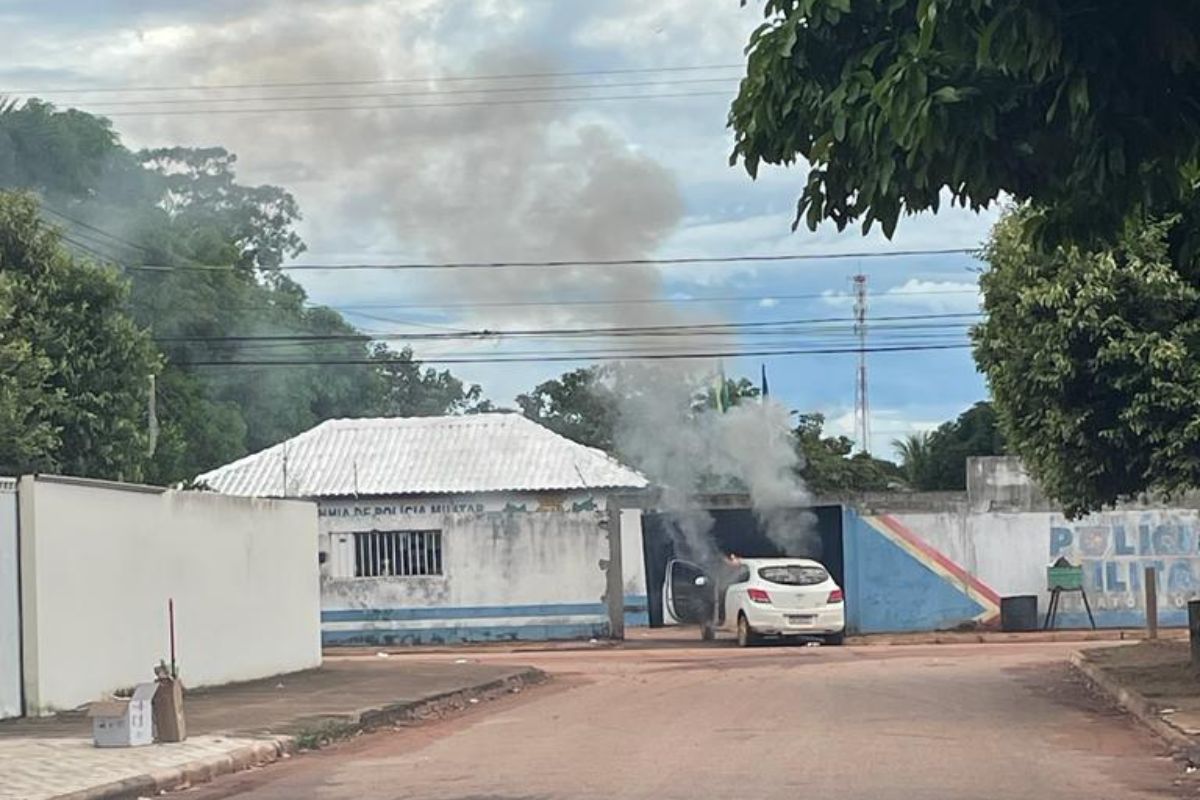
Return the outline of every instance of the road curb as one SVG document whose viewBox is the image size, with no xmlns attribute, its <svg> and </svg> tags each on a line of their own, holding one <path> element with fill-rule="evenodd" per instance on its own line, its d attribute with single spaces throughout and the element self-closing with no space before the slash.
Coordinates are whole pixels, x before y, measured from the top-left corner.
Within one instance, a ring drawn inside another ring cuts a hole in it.
<svg viewBox="0 0 1200 800">
<path fill-rule="evenodd" d="M 1070 654 L 1069 664 L 1098 691 L 1168 744 L 1176 756 L 1200 765 L 1200 741 L 1180 729 L 1163 716 L 1159 707 L 1140 693 L 1122 685 L 1116 679 L 1109 675 L 1083 652 L 1078 651 Z"/>
<path fill-rule="evenodd" d="M 912 634 L 867 634 L 846 636 L 845 645 L 864 646 L 948 645 L 963 644 L 1079 643 L 1115 641 L 1141 641 L 1147 637 L 1143 629 L 1101 629 L 1097 630 L 1060 630 L 1025 632 L 979 631 L 965 632 L 953 631 Z M 1185 639 L 1187 634 L 1186 628 L 1168 628 L 1160 630 L 1160 639 Z"/>
<path fill-rule="evenodd" d="M 53 800 L 135 800 L 206 783 L 220 776 L 266 765 L 300 752 L 319 748 L 340 740 L 401 722 L 417 720 L 430 713 L 464 708 L 483 698 L 508 693 L 549 680 L 547 674 L 535 668 L 527 668 L 517 673 L 470 687 L 429 696 L 416 700 L 357 710 L 348 714 L 330 715 L 300 727 L 289 735 L 270 736 L 230 752 L 54 797 Z"/>
</svg>

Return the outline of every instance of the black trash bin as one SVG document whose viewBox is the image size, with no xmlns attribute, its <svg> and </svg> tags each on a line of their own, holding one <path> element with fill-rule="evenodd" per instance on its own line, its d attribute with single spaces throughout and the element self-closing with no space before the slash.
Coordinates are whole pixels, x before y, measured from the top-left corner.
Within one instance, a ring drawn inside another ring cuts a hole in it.
<svg viewBox="0 0 1200 800">
<path fill-rule="evenodd" d="M 1036 595 L 1021 595 L 1001 598 L 1000 608 L 1001 624 L 1001 629 L 1006 632 L 1034 631 L 1038 629 L 1038 599 Z"/>
</svg>

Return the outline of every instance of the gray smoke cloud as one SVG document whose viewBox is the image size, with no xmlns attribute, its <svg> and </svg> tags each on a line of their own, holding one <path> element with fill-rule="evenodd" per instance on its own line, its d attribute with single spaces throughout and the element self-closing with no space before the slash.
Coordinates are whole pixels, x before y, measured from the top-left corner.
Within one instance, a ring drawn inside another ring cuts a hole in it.
<svg viewBox="0 0 1200 800">
<path fill-rule="evenodd" d="M 306 214 L 302 230 L 314 261 L 348 259 L 466 261 L 639 259 L 654 255 L 679 225 L 685 210 L 674 174 L 626 140 L 615 107 L 592 103 L 498 104 L 523 94 L 458 94 L 464 87 L 560 86 L 562 96 L 588 96 L 568 78 L 466 84 L 432 78 L 421 82 L 327 89 L 345 98 L 315 105 L 441 104 L 435 108 L 188 117 L 159 116 L 115 118 L 133 145 L 223 145 L 238 155 L 241 180 L 274 182 L 293 190 Z M 572 67 L 529 47 L 521 5 L 499 1 L 465 5 L 416 0 L 402 6 L 372 3 L 341 7 L 262 2 L 228 18 L 186 27 L 148 27 L 135 39 L 107 45 L 96 57 L 96 74 L 120 73 L 129 84 L 291 82 L 560 72 Z M 697 491 L 747 491 L 766 530 L 785 552 L 806 545 L 811 524 L 791 511 L 808 498 L 798 478 L 786 411 L 773 403 L 744 405 L 723 415 L 692 413 L 691 396 L 714 370 L 710 360 L 653 365 L 625 364 L 613 373 L 631 389 L 620 411 L 619 447 L 623 455 L 663 487 L 668 506 L 697 551 L 711 547 L 711 519 L 692 499 Z M 654 266 L 593 266 L 345 275 L 307 273 L 305 282 L 313 291 L 345 301 L 400 302 L 537 302 L 545 305 L 457 310 L 446 322 L 459 328 L 639 326 L 721 321 L 712 309 L 625 303 L 664 296 L 663 274 Z M 728 335 L 607 337 L 533 344 L 495 340 L 451 345 L 456 350 L 568 347 L 698 352 L 728 349 L 737 343 Z M 457 93 L 354 100 L 356 94 L 426 91 Z M 563 298 L 616 302 L 609 305 L 560 305 Z M 442 350 L 425 347 L 417 356 L 437 356 Z M 312 94 L 312 88 L 277 93 Z"/>
<path fill-rule="evenodd" d="M 499 82 L 455 82 L 455 76 L 562 73 L 571 65 L 525 49 L 494 44 L 465 58 L 456 53 L 454 71 L 430 65 L 441 57 L 421 47 L 426 40 L 406 29 L 399 39 L 413 48 L 332 48 L 330 44 L 370 37 L 356 17 L 346 14 L 319 29 L 301 20 L 281 22 L 281 28 L 231 26 L 218 32 L 201 30 L 169 54 L 172 63 L 209 65 L 193 77 L 203 82 L 304 81 L 316 75 L 353 79 L 441 73 L 450 79 L 345 91 L 345 95 L 384 91 L 452 93 L 365 100 L 360 103 L 438 104 L 438 108 L 298 113 L 240 118 L 215 115 L 204 124 L 206 143 L 220 142 L 237 154 L 244 179 L 264 177 L 293 189 L 306 213 L 303 232 L 311 244 L 310 260 L 346 260 L 325 254 L 341 249 L 351 259 L 457 261 L 619 260 L 644 258 L 656 252 L 682 221 L 684 206 L 674 174 L 629 143 L 603 104 L 555 103 L 506 104 L 511 100 L 595 95 L 571 85 L 604 81 L 552 77 Z M 715 319 L 707 310 L 670 311 L 658 306 L 623 302 L 663 296 L 663 276 L 655 266 L 582 266 L 360 275 L 350 281 L 332 274 L 308 273 L 304 280 L 317 294 L 376 302 L 385 297 L 428 303 L 436 311 L 439 300 L 544 303 L 540 305 L 454 309 L 452 323 L 457 328 L 640 326 Z M 140 141 L 194 141 L 195 119 L 129 119 Z M 454 346 L 455 351 L 483 352 L 512 344 L 492 339 Z M 624 348 L 662 346 L 662 340 L 621 339 Z M 558 305 L 563 298 L 616 302 L 611 305 Z M 594 349 L 618 343 L 603 337 L 573 344 Z M 431 23 L 424 17 L 438 12 L 428 9 L 412 18 L 416 30 Z M 501 94 L 458 94 L 470 88 L 505 89 Z M 561 91 L 507 91 L 524 85 Z"/>
<path fill-rule="evenodd" d="M 746 401 L 723 412 L 698 407 L 697 398 L 711 382 L 713 370 L 686 364 L 668 365 L 623 363 L 609 373 L 613 392 L 620 400 L 616 442 L 618 453 L 661 487 L 659 506 L 666 512 L 678 547 L 690 558 L 710 565 L 721 557 L 711 535 L 713 520 L 698 498 L 698 494 L 745 493 L 765 534 L 785 555 L 821 557 L 813 513 L 807 510 L 812 498 L 798 473 L 804 464 L 796 448 L 788 410 L 773 400 Z"/>
</svg>

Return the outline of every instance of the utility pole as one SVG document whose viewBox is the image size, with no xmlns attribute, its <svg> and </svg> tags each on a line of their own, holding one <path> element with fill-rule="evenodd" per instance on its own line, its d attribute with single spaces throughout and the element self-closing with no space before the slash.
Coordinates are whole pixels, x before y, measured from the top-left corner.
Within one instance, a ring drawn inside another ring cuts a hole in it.
<svg viewBox="0 0 1200 800">
<path fill-rule="evenodd" d="M 854 330 L 858 340 L 858 361 L 855 392 L 855 435 L 858 441 L 860 452 L 870 454 L 870 416 L 868 394 L 867 345 L 867 276 L 861 272 L 853 276 L 855 301 L 854 306 L 855 325 Z"/>
<path fill-rule="evenodd" d="M 147 404 L 147 446 L 148 456 L 153 457 L 156 449 L 157 440 L 159 435 L 159 422 L 157 414 L 157 402 L 156 377 L 152 372 L 149 376 L 149 384 Z"/>
</svg>

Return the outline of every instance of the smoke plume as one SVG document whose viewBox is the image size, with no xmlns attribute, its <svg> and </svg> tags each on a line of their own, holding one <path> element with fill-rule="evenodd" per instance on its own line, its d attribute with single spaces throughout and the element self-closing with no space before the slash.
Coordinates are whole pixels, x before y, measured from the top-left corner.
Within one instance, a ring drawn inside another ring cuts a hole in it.
<svg viewBox="0 0 1200 800">
<path fill-rule="evenodd" d="M 803 462 L 796 448 L 788 411 L 773 400 L 743 402 L 722 413 L 703 407 L 698 399 L 711 382 L 712 371 L 693 365 L 622 364 L 610 372 L 613 392 L 620 400 L 616 447 L 622 458 L 637 467 L 662 489 L 658 504 L 666 513 L 680 555 L 705 564 L 715 563 L 721 556 L 711 535 L 713 520 L 697 498 L 703 494 L 747 494 L 758 522 L 769 539 L 786 555 L 821 557 L 814 516 L 805 509 L 812 500 L 799 475 Z"/>
</svg>

